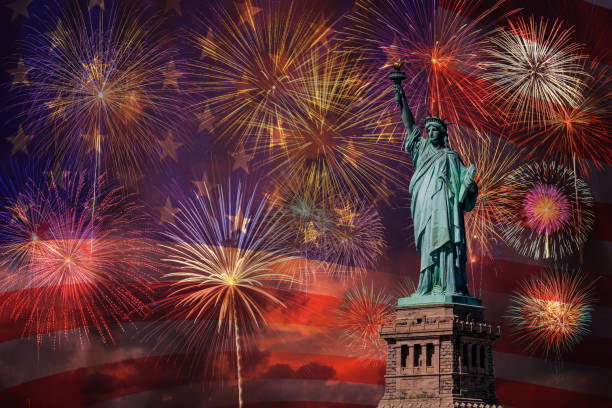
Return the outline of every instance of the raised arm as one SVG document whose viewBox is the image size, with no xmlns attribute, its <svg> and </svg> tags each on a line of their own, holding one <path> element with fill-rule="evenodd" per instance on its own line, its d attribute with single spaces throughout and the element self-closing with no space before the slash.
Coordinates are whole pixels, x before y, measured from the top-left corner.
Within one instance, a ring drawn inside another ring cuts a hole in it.
<svg viewBox="0 0 612 408">
<path fill-rule="evenodd" d="M 415 120 L 411 111 L 408 105 L 406 97 L 403 89 L 400 84 L 396 83 L 394 86 L 394 90 L 396 95 L 396 103 L 401 109 L 401 114 L 403 122 L 409 135 L 412 133 L 415 126 Z"/>
<path fill-rule="evenodd" d="M 402 120 L 406 129 L 406 138 L 403 150 L 407 152 L 411 155 L 414 165 L 416 166 L 422 141 L 422 139 L 419 128 L 415 125 L 415 120 L 409 107 L 407 101 L 405 94 L 401 85 L 396 83 L 394 86 L 394 90 L 396 95 L 396 103 L 401 109 Z"/>
</svg>

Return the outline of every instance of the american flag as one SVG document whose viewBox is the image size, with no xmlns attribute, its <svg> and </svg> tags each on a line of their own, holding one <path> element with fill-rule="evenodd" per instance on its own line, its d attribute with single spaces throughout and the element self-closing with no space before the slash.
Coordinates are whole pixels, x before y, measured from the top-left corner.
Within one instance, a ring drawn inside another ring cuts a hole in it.
<svg viewBox="0 0 612 408">
<path fill-rule="evenodd" d="M 219 377 L 187 370 L 165 350 L 155 349 L 141 337 L 141 331 L 159 323 L 154 321 L 133 321 L 116 331 L 116 343 L 108 344 L 94 336 L 82 337 L 78 326 L 61 334 L 61 344 L 50 346 L 22 336 L 25 321 L 14 321 L 4 309 L 0 315 L 0 406 L 7 407 L 237 407 L 236 384 Z M 541 271 L 543 264 L 518 255 L 514 250 L 502 244 L 494 246 L 494 260 L 483 260 L 482 273 L 469 275 L 486 309 L 485 320 L 502 328 L 502 337 L 493 345 L 497 396 L 505 407 L 612 407 L 612 280 L 610 276 L 612 269 L 612 163 L 602 163 L 586 180 L 595 199 L 595 225 L 582 251 L 582 271 L 597 280 L 596 297 L 589 334 L 560 359 L 545 357 L 543 353 L 525 351 L 525 347 L 515 341 L 507 316 L 510 297 L 518 282 Z M 311 284 L 307 291 L 293 290 L 289 304 L 299 307 L 267 311 L 269 325 L 246 346 L 249 358 L 244 361 L 244 407 L 349 408 L 375 407 L 383 394 L 385 361 L 373 359 L 339 341 L 335 314 L 347 288 L 346 283 L 322 276 Z M 203 124 L 196 121 L 188 127 L 186 139 L 174 141 L 161 138 L 160 159 L 165 169 L 148 168 L 133 190 L 156 211 L 159 221 L 170 220 L 179 204 L 163 186 L 174 184 L 188 189 L 206 182 L 206 174 L 213 174 L 216 167 L 225 167 L 225 173 L 238 176 L 255 171 L 250 156 L 213 143 L 214 118 Z M 609 47 L 612 36 L 612 3 L 608 0 L 579 0 L 547 1 L 509 0 L 504 7 L 521 9 L 520 14 L 563 20 L 575 26 L 575 38 L 586 45 L 587 54 L 611 65 Z M 49 3 L 43 0 L 10 0 L 2 2 L 1 83 L 2 101 L 19 99 L 14 90 L 27 81 L 27 67 L 19 66 L 22 39 L 26 28 L 44 20 L 49 7 L 70 7 L 70 2 Z M 402 226 L 398 219 L 409 225 L 409 211 L 405 208 L 385 209 L 383 216 L 389 247 L 378 266 L 366 272 L 364 282 L 374 281 L 377 287 L 392 287 L 405 276 L 418 278 L 418 257 L 410 236 L 413 232 Z M 31 158 L 37 154 L 32 141 L 23 131 L 17 104 L 7 104 L 2 111 L 2 137 L 0 144 L 3 164 L 19 158 Z M 178 33 L 193 24 L 193 14 L 206 14 L 212 3 L 216 7 L 233 1 L 151 0 L 152 9 L 164 19 L 163 27 L 168 33 Z M 315 0 L 312 6 L 326 13 L 334 31 L 341 31 L 345 21 L 342 17 L 354 7 L 351 0 Z M 83 9 L 105 8 L 104 0 L 81 0 Z M 175 75 L 172 85 L 180 92 L 182 78 Z M 36 288 L 12 289 L 33 293 Z M 177 34 L 176 46 L 180 48 L 181 37 Z"/>
</svg>

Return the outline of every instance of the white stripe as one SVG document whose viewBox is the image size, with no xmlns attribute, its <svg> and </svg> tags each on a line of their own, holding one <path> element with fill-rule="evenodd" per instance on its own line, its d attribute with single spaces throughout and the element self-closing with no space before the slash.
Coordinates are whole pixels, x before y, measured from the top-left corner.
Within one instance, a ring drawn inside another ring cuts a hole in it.
<svg viewBox="0 0 612 408">
<path fill-rule="evenodd" d="M 612 0 L 585 0 L 585 2 L 589 3 L 605 8 L 612 10 Z"/>
</svg>

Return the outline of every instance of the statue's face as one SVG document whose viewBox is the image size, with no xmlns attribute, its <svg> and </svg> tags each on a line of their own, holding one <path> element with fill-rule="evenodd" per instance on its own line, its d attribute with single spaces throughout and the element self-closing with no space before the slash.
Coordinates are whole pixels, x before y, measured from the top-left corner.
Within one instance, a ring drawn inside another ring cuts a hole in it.
<svg viewBox="0 0 612 408">
<path fill-rule="evenodd" d="M 446 132 L 444 128 L 434 123 L 427 124 L 426 131 L 431 142 L 433 144 L 436 146 L 441 146 L 444 142 L 444 137 L 446 136 Z"/>
</svg>

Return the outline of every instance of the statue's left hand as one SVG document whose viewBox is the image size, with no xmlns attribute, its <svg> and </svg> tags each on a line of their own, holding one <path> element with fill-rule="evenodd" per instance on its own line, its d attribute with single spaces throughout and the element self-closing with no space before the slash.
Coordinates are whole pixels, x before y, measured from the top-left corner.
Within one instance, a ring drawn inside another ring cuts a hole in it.
<svg viewBox="0 0 612 408">
<path fill-rule="evenodd" d="M 395 97 L 396 103 L 397 106 L 402 107 L 403 103 L 403 100 L 405 96 L 403 89 L 400 84 L 394 84 Z"/>
</svg>

